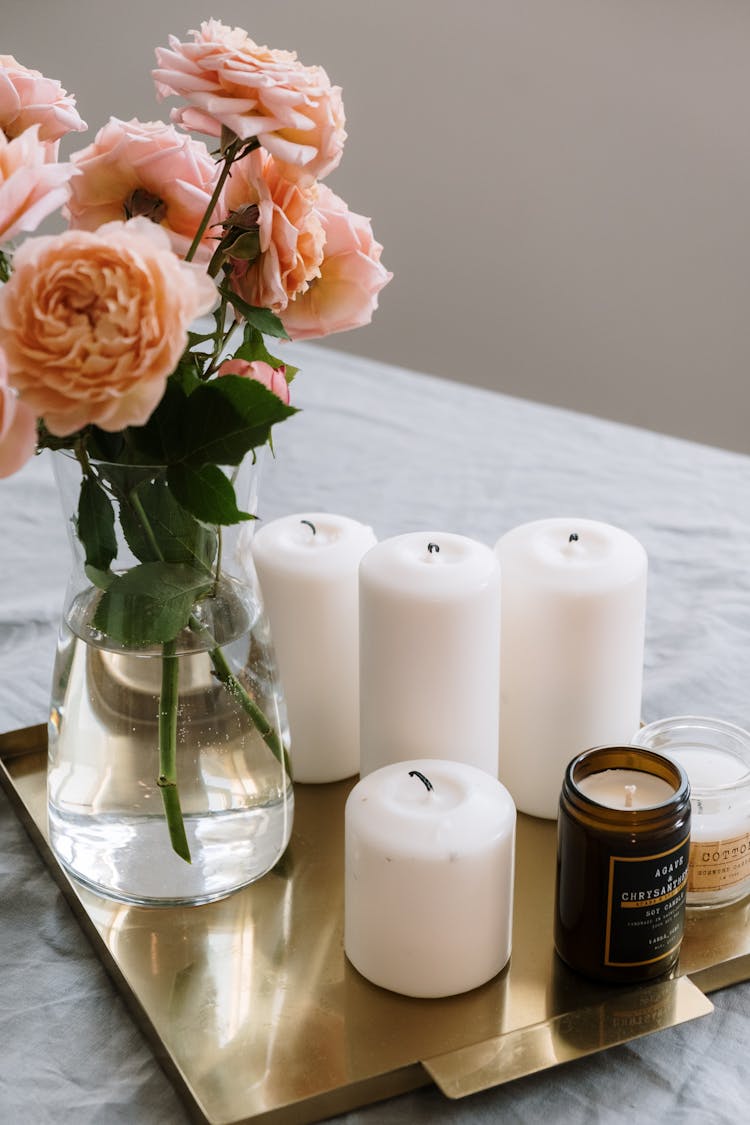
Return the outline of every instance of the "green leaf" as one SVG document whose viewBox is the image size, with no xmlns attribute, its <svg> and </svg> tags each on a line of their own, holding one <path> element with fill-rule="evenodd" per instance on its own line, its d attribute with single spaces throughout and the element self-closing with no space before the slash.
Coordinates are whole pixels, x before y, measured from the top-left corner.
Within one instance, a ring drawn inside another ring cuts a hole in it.
<svg viewBox="0 0 750 1125">
<path fill-rule="evenodd" d="M 131 646 L 145 646 L 165 643 L 174 639 L 189 621 L 195 601 L 208 591 L 212 580 L 203 570 L 184 564 L 172 564 L 160 562 L 145 562 L 114 578 L 108 589 L 103 593 L 93 619 L 94 627 L 116 642 Z"/>
<path fill-rule="evenodd" d="M 92 425 L 88 436 L 87 453 L 90 459 L 108 462 L 114 462 L 118 460 L 122 453 L 124 442 L 121 432 L 110 433 Z"/>
<path fill-rule="evenodd" d="M 251 231 L 240 231 L 230 240 L 224 240 L 223 245 L 224 257 L 251 262 L 255 261 L 260 252 L 260 240 L 259 231 L 256 229 Z"/>
<path fill-rule="evenodd" d="M 86 575 L 95 587 L 105 590 L 110 586 L 115 577 L 111 570 L 104 571 L 87 564 L 84 568 Z"/>
<path fill-rule="evenodd" d="M 149 466 L 137 465 L 133 466 L 124 461 L 119 464 L 108 463 L 104 465 L 99 463 L 97 470 L 100 480 L 114 495 L 120 501 L 145 480 L 150 480 L 154 478 L 154 470 Z"/>
<path fill-rule="evenodd" d="M 248 451 L 263 445 L 269 438 L 271 426 L 296 413 L 296 409 L 285 404 L 274 394 L 257 381 L 234 375 L 226 375 L 211 382 L 202 384 L 188 399 L 183 437 L 185 450 L 184 461 L 193 466 L 208 464 L 238 465 Z"/>
<path fill-rule="evenodd" d="M 186 355 L 180 362 L 170 379 L 174 383 L 188 396 L 202 382 L 202 368 L 200 362 L 199 355 L 203 357 L 204 363 L 208 358 L 208 354 L 202 352 L 197 355 Z"/>
<path fill-rule="evenodd" d="M 99 571 L 107 571 L 117 552 L 117 545 L 114 527 L 115 519 L 114 510 L 110 499 L 96 478 L 91 475 L 87 475 L 82 479 L 76 525 L 78 537 L 84 547 L 87 565 Z"/>
<path fill-rule="evenodd" d="M 283 365 L 283 361 L 271 355 L 266 348 L 262 334 L 250 324 L 245 324 L 242 343 L 234 353 L 234 357 L 248 362 L 263 361 L 275 369 Z"/>
<path fill-rule="evenodd" d="M 204 343 L 210 340 L 215 340 L 217 332 L 203 333 L 188 331 L 188 349 L 191 350 L 199 344 Z M 183 360 L 186 358 L 183 355 Z"/>
<path fill-rule="evenodd" d="M 168 479 L 169 485 L 182 506 L 198 519 L 211 524 L 228 525 L 255 518 L 252 515 L 240 510 L 237 505 L 234 488 L 227 477 L 218 466 L 208 464 L 197 468 L 183 465 L 172 466 L 168 471 Z"/>
<path fill-rule="evenodd" d="M 281 320 L 273 313 L 267 309 L 251 306 L 240 297 L 225 283 L 219 287 L 219 291 L 247 321 L 251 325 L 263 334 L 284 339 L 290 339 Z"/>
<path fill-rule="evenodd" d="M 128 428 L 127 433 L 130 449 L 131 459 L 141 464 L 161 465 L 181 459 L 184 449 L 183 437 L 185 417 L 189 398 L 179 379 L 171 377 L 167 381 L 164 394 L 145 426 Z"/>
<path fill-rule="evenodd" d="M 121 504 L 120 511 L 121 525 L 130 549 L 141 562 L 164 561 L 170 563 L 186 563 L 209 572 L 216 554 L 218 543 L 216 532 L 204 526 L 186 510 L 164 479 L 160 477 L 152 481 L 141 483 L 131 494 L 128 501 Z"/>
</svg>

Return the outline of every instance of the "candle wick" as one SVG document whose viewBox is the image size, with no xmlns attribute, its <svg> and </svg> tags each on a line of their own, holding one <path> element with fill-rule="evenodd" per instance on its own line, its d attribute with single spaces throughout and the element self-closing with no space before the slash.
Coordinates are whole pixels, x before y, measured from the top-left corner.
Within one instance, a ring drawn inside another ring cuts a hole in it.
<svg viewBox="0 0 750 1125">
<path fill-rule="evenodd" d="M 427 777 L 417 770 L 412 770 L 414 771 L 409 771 L 409 776 L 419 778 L 424 784 L 428 791 L 432 791 L 434 788 L 431 782 Z"/>
<path fill-rule="evenodd" d="M 427 547 L 429 554 L 435 553 L 439 553 L 440 549 L 439 545 L 435 543 L 429 542 Z"/>
<path fill-rule="evenodd" d="M 574 532 L 570 534 L 569 538 L 569 542 L 574 542 L 579 540 L 579 535 L 575 532 Z"/>
<path fill-rule="evenodd" d="M 637 790 L 636 784 L 627 784 L 625 787 L 625 808 L 633 808 L 633 800 Z"/>
<path fill-rule="evenodd" d="M 316 527 L 311 521 L 306 519 L 302 519 L 300 523 L 309 526 L 311 529 L 314 536 L 316 533 Z"/>
</svg>

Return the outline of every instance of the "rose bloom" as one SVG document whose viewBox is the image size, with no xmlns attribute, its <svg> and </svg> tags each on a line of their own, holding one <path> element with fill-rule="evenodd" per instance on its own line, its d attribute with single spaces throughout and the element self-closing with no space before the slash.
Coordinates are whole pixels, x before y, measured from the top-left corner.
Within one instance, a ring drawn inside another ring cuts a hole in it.
<svg viewBox="0 0 750 1125">
<path fill-rule="evenodd" d="M 51 158 L 56 158 L 58 140 L 71 131 L 82 131 L 87 127 L 76 110 L 74 97 L 66 93 L 58 81 L 46 78 L 39 72 L 23 66 L 12 55 L 0 55 L 0 129 L 8 139 L 14 139 L 33 125 L 39 125 L 39 139 L 48 144 Z"/>
<path fill-rule="evenodd" d="M 393 276 L 380 262 L 382 247 L 374 238 L 369 219 L 350 211 L 345 203 L 325 185 L 319 185 L 317 212 L 321 219 L 326 237 L 320 277 L 313 281 L 305 292 L 295 298 L 280 315 L 288 335 L 295 340 L 316 338 L 362 326 L 369 323 L 377 306 L 377 294 Z"/>
<path fill-rule="evenodd" d="M 205 145 L 178 132 L 174 127 L 162 122 L 123 121 L 113 118 L 97 134 L 92 144 L 71 156 L 75 171 L 70 186 L 71 195 L 65 211 L 73 229 L 95 230 L 104 223 L 142 215 L 163 226 L 169 234 L 173 250 L 182 256 L 186 254 L 209 203 L 217 178 L 216 166 Z M 206 260 L 212 252 L 216 234 L 208 227 L 196 257 Z"/>
<path fill-rule="evenodd" d="M 217 376 L 232 374 L 242 376 L 260 382 L 286 404 L 290 402 L 289 386 L 285 377 L 285 364 L 276 369 L 263 361 L 248 361 L 240 359 L 230 359 L 223 362 L 218 369 Z"/>
<path fill-rule="evenodd" d="M 0 244 L 20 233 L 34 231 L 40 222 L 63 204 L 67 196 L 67 184 L 72 172 L 72 165 L 49 162 L 47 148 L 38 136 L 39 126 L 33 125 L 16 138 L 9 141 L 0 130 Z"/>
<path fill-rule="evenodd" d="M 0 350 L 0 478 L 4 478 L 15 472 L 34 454 L 36 447 L 36 419 L 32 410 L 17 397 L 15 390 L 7 385 L 7 366 L 4 353 Z"/>
<path fill-rule="evenodd" d="M 55 436 L 67 436 L 91 422 L 108 431 L 145 423 L 164 393 L 165 384 L 187 344 L 187 329 L 195 317 L 209 311 L 216 301 L 216 287 L 200 266 L 180 261 L 170 248 L 167 233 L 144 218 L 105 224 L 97 232 L 75 231 L 27 240 L 15 254 L 13 275 L 0 292 L 0 343 L 6 350 L 9 381 Z"/>
<path fill-rule="evenodd" d="M 231 28 L 214 19 L 202 23 L 199 31 L 191 31 L 194 43 L 183 43 L 171 35 L 168 48 L 156 48 L 158 68 L 153 71 L 159 98 L 175 94 L 186 99 L 188 106 L 172 111 L 172 120 L 193 131 L 219 137 L 223 126 L 244 140 L 256 136 L 265 149 L 275 157 L 286 179 L 308 184 L 328 173 L 339 164 L 346 135 L 344 113 L 340 87 L 332 87 L 326 72 L 320 67 L 304 67 L 295 53 L 259 46 L 240 28 Z"/>
<path fill-rule="evenodd" d="M 270 309 L 278 314 L 287 307 L 289 300 L 306 289 L 310 281 L 319 275 L 325 237 L 322 223 L 314 208 L 318 188 L 297 186 L 281 177 L 276 160 L 257 150 L 233 165 L 227 189 L 226 201 L 230 224 L 232 211 L 250 204 L 257 204 L 260 254 L 254 261 L 236 260 L 231 279 L 232 288 L 251 305 Z"/>
</svg>

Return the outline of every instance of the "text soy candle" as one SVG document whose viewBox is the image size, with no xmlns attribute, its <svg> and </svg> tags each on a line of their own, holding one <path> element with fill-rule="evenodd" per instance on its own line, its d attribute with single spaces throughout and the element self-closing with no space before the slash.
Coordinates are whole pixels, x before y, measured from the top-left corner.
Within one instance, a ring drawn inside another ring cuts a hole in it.
<svg viewBox="0 0 750 1125">
<path fill-rule="evenodd" d="M 317 512 L 288 515 L 259 527 L 254 536 L 252 552 L 267 612 L 289 719 L 293 775 L 297 782 L 334 782 L 357 773 L 359 766 L 358 617 L 358 569 L 361 558 L 377 541 L 371 528 L 346 516 Z"/>
<path fill-rule="evenodd" d="M 676 762 L 645 749 L 624 746 L 595 748 L 577 756 L 567 767 L 560 796 L 555 913 L 555 946 L 558 954 L 572 969 L 595 979 L 622 983 L 642 981 L 667 972 L 677 960 L 683 935 L 690 838 L 690 788 L 686 773 Z"/>
<path fill-rule="evenodd" d="M 423 757 L 444 758 L 467 762 L 497 777 L 498 755 L 500 630 L 500 572 L 496 557 L 488 546 L 458 534 L 415 532 L 384 540 L 366 554 L 360 566 L 360 641 L 361 775 L 395 761 Z"/>
<path fill-rule="evenodd" d="M 720 907 L 739 900 L 750 894 L 750 732 L 731 723 L 706 717 L 678 716 L 653 722 L 639 731 L 633 740 L 633 744 L 654 750 L 673 759 L 683 767 L 690 781 L 692 813 L 690 857 L 686 900 L 690 907 Z"/>
<path fill-rule="evenodd" d="M 502 619 L 499 777 L 509 789 L 520 812 L 554 819 L 565 767 L 573 756 L 592 746 L 629 742 L 640 718 L 645 625 L 647 558 L 642 545 L 626 531 L 598 521 L 573 518 L 554 518 L 527 523 L 508 532 L 495 545 L 502 572 Z"/>
<path fill-rule="evenodd" d="M 374 984 L 411 997 L 441 997 L 466 992 L 490 980 L 507 964 L 511 950 L 516 811 L 511 797 L 498 780 L 471 765 L 439 759 L 420 759 L 387 765 L 367 775 L 354 787 L 347 801 L 345 819 L 345 951 L 353 966 Z"/>
</svg>

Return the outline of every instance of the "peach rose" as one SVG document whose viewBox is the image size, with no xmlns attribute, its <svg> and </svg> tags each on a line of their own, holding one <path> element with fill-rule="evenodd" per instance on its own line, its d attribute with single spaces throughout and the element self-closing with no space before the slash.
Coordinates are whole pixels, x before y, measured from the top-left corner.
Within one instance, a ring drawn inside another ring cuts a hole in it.
<svg viewBox="0 0 750 1125">
<path fill-rule="evenodd" d="M 159 99 L 175 94 L 186 99 L 188 106 L 172 111 L 172 120 L 191 130 L 219 137 L 223 126 L 244 140 L 255 136 L 276 159 L 286 179 L 308 184 L 328 173 L 339 164 L 346 135 L 344 113 L 340 87 L 332 87 L 323 68 L 303 66 L 295 53 L 259 46 L 240 28 L 231 28 L 214 19 L 202 23 L 199 31 L 191 31 L 194 43 L 183 43 L 171 35 L 168 48 L 156 48 L 158 68 L 153 71 Z"/>
<path fill-rule="evenodd" d="M 218 376 L 233 374 L 249 378 L 258 381 L 275 394 L 288 406 L 290 400 L 289 386 L 285 377 L 285 365 L 275 368 L 262 361 L 255 361 L 251 362 L 240 359 L 231 359 L 223 362 L 217 372 Z"/>
<path fill-rule="evenodd" d="M 4 354 L 0 350 L 0 478 L 4 478 L 15 472 L 34 454 L 36 446 L 36 419 L 32 409 L 19 400 L 14 389 L 7 385 L 7 366 Z"/>
<path fill-rule="evenodd" d="M 171 250 L 166 232 L 142 217 L 126 222 L 107 223 L 95 232 L 75 231 L 27 240 L 15 254 L 12 277 L 0 291 L 0 342 L 7 355 L 9 381 L 55 436 L 67 436 L 91 422 L 108 431 L 145 423 L 163 395 L 165 384 L 187 344 L 187 329 L 195 317 L 209 311 L 216 301 L 216 288 L 200 266 L 180 261 Z"/>
<path fill-rule="evenodd" d="M 167 229 L 173 249 L 182 257 L 186 254 L 210 201 L 217 180 L 217 168 L 205 145 L 178 132 L 174 127 L 162 122 L 122 121 L 112 118 L 97 134 L 92 144 L 71 156 L 75 170 L 70 186 L 70 198 L 65 211 L 74 229 L 95 230 L 106 222 L 143 215 Z M 208 227 L 196 257 L 206 260 L 211 254 L 216 235 Z"/>
<path fill-rule="evenodd" d="M 322 222 L 326 238 L 320 275 L 305 292 L 294 298 L 280 315 L 287 333 L 294 340 L 316 338 L 368 324 L 377 305 L 377 294 L 393 276 L 380 262 L 382 246 L 375 241 L 369 219 L 350 211 L 345 203 L 325 185 L 319 185 L 319 196 L 316 210 Z"/>
<path fill-rule="evenodd" d="M 226 201 L 229 214 L 226 226 L 231 227 L 231 213 L 250 204 L 256 204 L 260 255 L 251 261 L 236 260 L 231 279 L 232 288 L 251 305 L 270 309 L 278 313 L 286 307 L 290 299 L 307 288 L 310 281 L 319 275 L 323 255 L 324 233 L 322 224 L 314 209 L 318 189 L 301 187 L 281 178 L 276 160 L 257 150 L 233 165 L 227 188 Z"/>
<path fill-rule="evenodd" d="M 72 165 L 49 162 L 47 148 L 38 136 L 39 126 L 35 124 L 11 141 L 0 130 L 0 244 L 10 239 L 20 232 L 32 232 L 40 222 L 63 204 L 67 196 L 67 184 L 72 172 Z"/>
<path fill-rule="evenodd" d="M 58 81 L 46 78 L 39 72 L 23 66 L 12 55 L 0 55 L 0 129 L 8 139 L 14 139 L 33 125 L 39 125 L 39 139 L 51 146 L 50 155 L 55 158 L 59 139 L 71 131 L 82 131 L 87 127 L 80 117 L 75 107 L 75 98 L 64 90 Z"/>
</svg>

